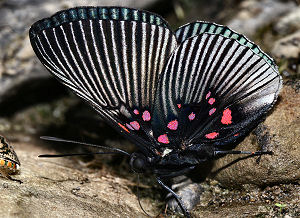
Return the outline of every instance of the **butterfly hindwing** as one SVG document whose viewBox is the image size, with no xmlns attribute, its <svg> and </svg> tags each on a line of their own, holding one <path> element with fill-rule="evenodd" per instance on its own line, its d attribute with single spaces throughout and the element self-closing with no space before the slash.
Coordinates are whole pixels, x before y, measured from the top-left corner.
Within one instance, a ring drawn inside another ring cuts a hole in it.
<svg viewBox="0 0 300 218">
<path fill-rule="evenodd" d="M 197 144 L 211 144 L 221 148 L 233 142 L 250 131 L 275 102 L 281 85 L 281 79 L 277 70 L 270 61 L 265 60 L 266 55 L 260 55 L 248 46 L 242 44 L 237 40 L 220 34 L 205 32 L 184 38 L 181 34 L 177 34 L 182 41 L 180 45 L 172 55 L 162 75 L 157 91 L 153 121 L 154 137 L 164 146 L 181 148 Z M 162 135 L 165 139 L 161 140 Z"/>
<path fill-rule="evenodd" d="M 151 146 L 151 141 L 147 135 L 151 128 L 149 121 L 151 117 L 151 113 L 154 97 L 154 91 L 161 72 L 168 58 L 176 46 L 176 39 L 166 23 L 161 17 L 151 13 L 134 9 L 110 7 L 82 7 L 59 12 L 50 18 L 44 19 L 34 24 L 30 30 L 30 39 L 34 50 L 38 57 L 48 70 L 60 81 L 67 86 L 74 92 L 94 107 L 104 119 L 120 131 L 139 144 L 147 144 Z"/>
<path fill-rule="evenodd" d="M 233 39 L 240 43 L 242 45 L 249 47 L 253 52 L 262 57 L 275 68 L 277 67 L 273 59 L 263 52 L 258 46 L 243 35 L 233 30 L 226 26 L 220 25 L 219 24 L 202 21 L 196 21 L 198 22 L 194 22 L 184 25 L 176 30 L 175 33 L 178 43 L 182 43 L 184 41 L 188 38 L 205 33 L 216 34 L 224 36 L 224 37 Z"/>
</svg>

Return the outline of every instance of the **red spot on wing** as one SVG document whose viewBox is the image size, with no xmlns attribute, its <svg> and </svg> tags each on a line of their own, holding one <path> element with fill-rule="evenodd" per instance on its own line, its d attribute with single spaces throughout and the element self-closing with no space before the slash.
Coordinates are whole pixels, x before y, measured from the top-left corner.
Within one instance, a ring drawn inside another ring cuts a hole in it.
<svg viewBox="0 0 300 218">
<path fill-rule="evenodd" d="M 134 114 L 138 115 L 139 113 L 140 112 L 136 109 L 134 109 L 133 113 L 134 111 Z"/>
<path fill-rule="evenodd" d="M 166 144 L 170 143 L 169 142 L 169 138 L 168 140 L 167 134 L 162 134 L 164 135 L 160 135 L 158 138 L 158 142 Z"/>
<path fill-rule="evenodd" d="M 206 96 L 206 100 L 207 99 L 210 97 L 211 93 L 210 91 L 209 91 Z"/>
<path fill-rule="evenodd" d="M 215 98 L 210 98 L 208 101 L 208 102 L 210 105 L 214 104 L 215 100 Z"/>
<path fill-rule="evenodd" d="M 194 120 L 195 118 L 195 113 L 192 112 L 188 117 L 190 121 Z"/>
<path fill-rule="evenodd" d="M 132 121 L 131 123 L 130 121 L 130 125 L 136 130 L 139 130 L 140 128 L 140 126 L 138 122 L 136 121 Z"/>
<path fill-rule="evenodd" d="M 177 106 L 180 110 L 181 107 L 181 104 L 177 104 Z"/>
<path fill-rule="evenodd" d="M 221 121 L 222 124 L 227 124 L 227 125 L 232 123 L 232 121 L 231 110 L 228 108 L 223 111 L 223 115 Z"/>
<path fill-rule="evenodd" d="M 233 135 L 235 136 L 235 137 L 239 135 L 239 133 L 237 133 Z"/>
<path fill-rule="evenodd" d="M 126 123 L 126 127 L 131 130 L 135 130 L 134 129 L 130 124 Z"/>
<path fill-rule="evenodd" d="M 211 132 L 213 133 L 206 134 L 205 137 L 209 139 L 214 139 L 215 138 L 220 134 L 216 132 Z"/>
<path fill-rule="evenodd" d="M 174 121 L 170 121 L 167 126 L 170 130 L 176 130 L 178 127 L 178 121 L 176 120 L 172 120 Z"/>
<path fill-rule="evenodd" d="M 171 130 L 176 130 L 178 126 L 178 121 L 177 120 L 173 120 L 168 123 L 168 128 Z"/>
<path fill-rule="evenodd" d="M 117 124 L 124 130 L 129 133 L 131 132 L 125 127 L 125 126 L 120 123 Z"/>
<path fill-rule="evenodd" d="M 212 108 L 209 112 L 210 117 L 216 110 L 216 108 Z"/>
<path fill-rule="evenodd" d="M 150 112 L 146 110 L 145 112 L 144 110 L 142 117 L 144 121 L 149 121 L 151 118 Z"/>
</svg>

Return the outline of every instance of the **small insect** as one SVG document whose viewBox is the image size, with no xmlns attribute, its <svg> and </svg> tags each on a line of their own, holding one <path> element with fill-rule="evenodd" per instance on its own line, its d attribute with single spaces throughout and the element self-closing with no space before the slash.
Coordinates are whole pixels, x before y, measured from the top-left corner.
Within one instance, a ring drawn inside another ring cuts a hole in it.
<svg viewBox="0 0 300 218">
<path fill-rule="evenodd" d="M 30 40 L 34 51 L 41 62 L 55 77 L 96 110 L 103 119 L 137 146 L 138 151 L 131 154 L 116 148 L 97 146 L 114 152 L 129 155 L 131 168 L 136 172 L 150 172 L 155 175 L 157 182 L 175 197 L 186 216 L 190 216 L 180 197 L 164 183 L 167 179 L 188 173 L 207 161 L 217 159 L 220 155 L 233 154 L 250 154 L 259 155 L 272 153 L 268 151 L 249 152 L 232 150 L 262 119 L 276 101 L 282 82 L 275 62 L 256 45 L 245 37 L 227 27 L 213 23 L 198 21 L 184 25 L 173 32 L 167 22 L 161 16 L 142 10 L 119 7 L 79 7 L 58 12 L 49 18 L 43 19 L 33 24 L 29 32 Z M 43 155 L 50 157 L 67 156 L 65 155 Z M 65 140 L 54 138 L 45 138 L 54 141 Z"/>
<path fill-rule="evenodd" d="M 15 174 L 19 172 L 20 164 L 20 162 L 18 158 L 16 153 L 11 145 L 9 145 L 4 137 L 0 135 L 0 174 L 4 177 L 8 179 L 22 183 L 22 181 L 15 179 L 10 176 L 11 174 Z"/>
</svg>

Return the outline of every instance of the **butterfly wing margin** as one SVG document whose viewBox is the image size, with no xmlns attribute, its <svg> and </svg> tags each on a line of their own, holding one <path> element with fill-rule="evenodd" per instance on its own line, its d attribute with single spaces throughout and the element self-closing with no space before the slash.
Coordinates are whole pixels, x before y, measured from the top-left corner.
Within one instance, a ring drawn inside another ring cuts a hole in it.
<svg viewBox="0 0 300 218">
<path fill-rule="evenodd" d="M 258 55 L 262 57 L 275 68 L 277 68 L 275 61 L 269 56 L 261 50 L 259 46 L 258 46 L 250 40 L 245 36 L 237 32 L 226 26 L 221 25 L 219 24 L 202 21 L 198 21 L 190 23 L 189 23 L 182 26 L 178 28 L 175 32 L 175 33 L 178 43 L 182 43 L 183 42 L 187 39 L 191 37 L 205 33 L 216 34 L 225 36 L 225 37 L 233 39 L 240 43 L 240 44 L 248 47 L 254 52 Z"/>
<path fill-rule="evenodd" d="M 211 144 L 223 148 L 249 132 L 272 106 L 276 101 L 281 85 L 281 79 L 276 68 L 253 50 L 234 39 L 226 37 L 221 34 L 202 33 L 202 34 L 185 39 L 172 55 L 162 75 L 157 91 L 155 106 L 153 123 L 155 131 L 154 134 L 157 139 L 162 135 L 165 137 L 169 135 L 168 140 L 161 141 L 180 148 L 196 144 Z M 176 121 L 176 129 L 170 125 L 173 121 Z"/>
<path fill-rule="evenodd" d="M 76 94 L 89 103 L 106 120 L 114 127 L 128 136 L 137 143 L 151 145 L 148 137 L 142 132 L 142 123 L 133 127 L 129 124 L 141 118 L 141 114 L 134 113 L 135 109 L 151 110 L 155 87 L 163 67 L 167 59 L 176 46 L 176 39 L 161 18 L 148 12 L 140 12 L 135 9 L 118 8 L 92 7 L 90 8 L 77 8 L 59 12 L 50 18 L 44 19 L 34 24 L 30 30 L 30 38 L 33 49 L 44 66 L 61 82 L 67 86 Z M 125 16 L 115 16 L 122 13 L 126 10 L 131 10 L 131 17 Z M 138 19 L 138 15 L 144 14 L 144 18 Z M 105 8 L 106 13 L 102 13 Z"/>
</svg>

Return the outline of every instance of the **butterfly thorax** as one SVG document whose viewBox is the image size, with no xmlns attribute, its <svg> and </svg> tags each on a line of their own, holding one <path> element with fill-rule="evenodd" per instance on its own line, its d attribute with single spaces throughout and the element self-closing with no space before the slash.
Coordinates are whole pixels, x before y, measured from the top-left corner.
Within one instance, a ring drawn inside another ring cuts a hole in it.
<svg viewBox="0 0 300 218">
<path fill-rule="evenodd" d="M 163 177 L 173 177 L 185 174 L 199 165 L 214 158 L 214 151 L 213 147 L 204 145 L 199 145 L 195 146 L 191 146 L 187 149 L 183 150 L 179 150 L 166 148 L 162 153 L 158 152 L 152 157 L 141 152 L 136 152 L 132 154 L 130 159 L 130 163 L 132 170 L 138 173 L 144 173 L 149 172 L 153 173 L 158 176 Z M 192 148 L 197 147 L 197 150 Z"/>
</svg>

